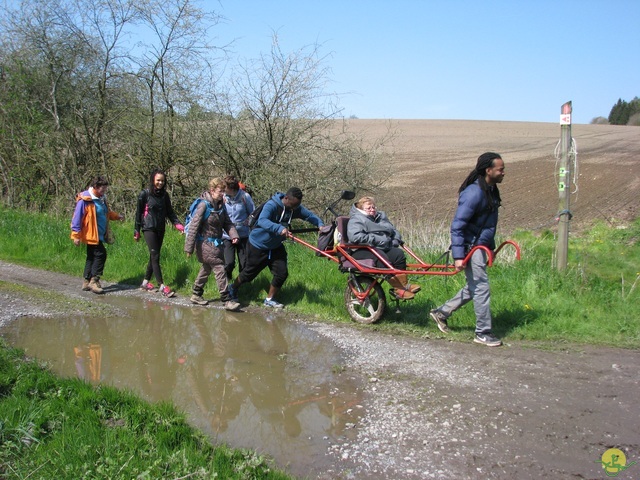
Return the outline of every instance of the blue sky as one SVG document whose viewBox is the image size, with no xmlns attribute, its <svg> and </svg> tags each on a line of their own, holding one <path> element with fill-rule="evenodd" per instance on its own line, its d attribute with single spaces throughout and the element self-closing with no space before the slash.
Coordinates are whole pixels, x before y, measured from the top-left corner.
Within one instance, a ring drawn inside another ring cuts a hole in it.
<svg viewBox="0 0 640 480">
<path fill-rule="evenodd" d="M 215 27 L 213 33 L 221 42 L 235 39 L 233 56 L 250 59 L 270 50 L 272 32 L 277 32 L 281 46 L 286 53 L 314 43 L 321 44 L 321 53 L 328 55 L 326 64 L 331 70 L 330 91 L 340 94 L 344 117 L 395 119 L 450 119 L 559 122 L 561 104 L 573 101 L 573 123 L 588 123 L 596 116 L 607 117 L 613 104 L 620 98 L 629 101 L 640 94 L 640 0 L 385 0 L 218 0 L 204 3 L 226 18 L 225 23 Z"/>
</svg>

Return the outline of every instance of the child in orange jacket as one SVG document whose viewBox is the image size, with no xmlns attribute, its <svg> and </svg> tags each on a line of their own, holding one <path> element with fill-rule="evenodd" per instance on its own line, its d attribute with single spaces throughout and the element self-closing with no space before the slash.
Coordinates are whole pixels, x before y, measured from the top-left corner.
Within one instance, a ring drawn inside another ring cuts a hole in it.
<svg viewBox="0 0 640 480">
<path fill-rule="evenodd" d="M 121 220 L 125 219 L 119 214 L 109 210 L 105 196 L 109 184 L 105 177 L 99 176 L 93 179 L 89 189 L 78 194 L 76 198 L 77 202 L 71 224 L 71 238 L 76 246 L 84 242 L 87 246 L 87 253 L 83 277 L 84 278 L 82 290 L 89 291 L 99 294 L 104 292 L 99 281 L 102 276 L 107 256 L 107 252 L 104 243 L 110 243 L 109 220 Z"/>
</svg>

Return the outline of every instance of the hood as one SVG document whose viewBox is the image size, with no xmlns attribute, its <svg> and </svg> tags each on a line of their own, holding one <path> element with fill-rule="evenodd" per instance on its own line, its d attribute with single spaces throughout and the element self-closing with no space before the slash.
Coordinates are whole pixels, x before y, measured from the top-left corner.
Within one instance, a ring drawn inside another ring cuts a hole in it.
<svg viewBox="0 0 640 480">
<path fill-rule="evenodd" d="M 367 214 L 366 212 L 356 207 L 355 203 L 351 205 L 350 212 L 349 216 L 354 217 L 352 216 L 361 215 L 367 217 L 372 220 L 374 220 L 379 217 L 381 212 L 377 211 L 376 215 L 375 217 Z"/>
<path fill-rule="evenodd" d="M 284 209 L 285 208 L 283 203 L 282 200 L 285 195 L 285 193 L 280 192 L 276 192 L 270 199 L 277 203 L 276 204 Z"/>
</svg>

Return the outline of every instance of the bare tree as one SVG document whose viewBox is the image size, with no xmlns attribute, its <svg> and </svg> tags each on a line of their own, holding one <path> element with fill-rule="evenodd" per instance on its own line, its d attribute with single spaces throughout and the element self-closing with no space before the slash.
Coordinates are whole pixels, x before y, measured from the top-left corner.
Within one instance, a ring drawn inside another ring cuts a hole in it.
<svg viewBox="0 0 640 480">
<path fill-rule="evenodd" d="M 341 111 L 337 104 L 338 98 L 334 95 L 326 93 L 330 73 L 326 63 L 327 57 L 321 54 L 319 44 L 311 45 L 290 53 L 285 53 L 274 34 L 270 52 L 256 60 L 240 65 L 232 77 L 230 91 L 227 95 L 217 97 L 222 101 L 217 110 L 224 113 L 215 118 L 211 141 L 211 156 L 220 170 L 233 173 L 253 185 L 258 197 L 268 197 L 272 192 L 294 185 L 301 187 L 311 196 L 310 203 L 321 204 L 342 188 L 370 188 L 378 184 L 376 167 L 379 154 L 341 126 L 337 119 Z"/>
<path fill-rule="evenodd" d="M 140 152 L 142 163 L 158 165 L 166 170 L 189 162 L 191 147 L 184 142 L 183 132 L 189 129 L 187 124 L 192 120 L 185 116 L 189 110 L 201 101 L 201 90 L 203 85 L 211 86 L 215 78 L 215 68 L 219 61 L 214 55 L 223 55 L 225 47 L 214 47 L 209 42 L 209 30 L 219 23 L 221 17 L 213 12 L 206 12 L 196 6 L 192 0 L 152 1 L 141 7 L 140 15 L 143 20 L 142 27 L 149 33 L 136 49 L 137 77 L 143 86 L 142 96 L 147 104 L 148 119 L 140 133 L 144 138 Z"/>
</svg>

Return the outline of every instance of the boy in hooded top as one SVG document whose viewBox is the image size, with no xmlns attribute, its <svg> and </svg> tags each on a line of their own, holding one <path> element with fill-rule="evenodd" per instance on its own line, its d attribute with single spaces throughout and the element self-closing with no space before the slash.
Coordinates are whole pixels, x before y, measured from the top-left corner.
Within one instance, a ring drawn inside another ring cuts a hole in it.
<svg viewBox="0 0 640 480">
<path fill-rule="evenodd" d="M 294 218 L 302 219 L 318 227 L 323 226 L 322 220 L 312 212 L 301 205 L 303 194 L 299 188 L 293 186 L 285 193 L 277 192 L 265 204 L 249 237 L 246 265 L 229 289 L 229 294 L 232 298 L 237 299 L 237 292 L 242 284 L 252 281 L 264 268 L 269 267 L 273 276 L 267 297 L 263 303 L 266 307 L 275 308 L 284 308 L 283 304 L 276 301 L 275 297 L 282 287 L 288 276 L 287 253 L 283 243 L 290 233 L 288 226 Z"/>
</svg>

